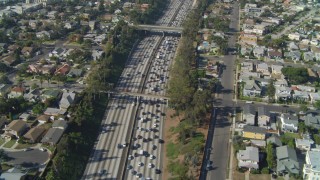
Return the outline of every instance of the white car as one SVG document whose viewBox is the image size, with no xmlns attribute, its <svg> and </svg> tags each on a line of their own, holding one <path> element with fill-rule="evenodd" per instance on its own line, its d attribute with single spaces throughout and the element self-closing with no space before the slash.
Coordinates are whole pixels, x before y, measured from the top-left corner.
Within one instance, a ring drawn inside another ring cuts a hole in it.
<svg viewBox="0 0 320 180">
<path fill-rule="evenodd" d="M 151 163 L 149 163 L 148 166 L 148 168 L 153 168 L 153 164 Z"/>
<path fill-rule="evenodd" d="M 155 156 L 154 155 L 150 155 L 149 159 L 151 160 L 155 159 Z"/>
</svg>

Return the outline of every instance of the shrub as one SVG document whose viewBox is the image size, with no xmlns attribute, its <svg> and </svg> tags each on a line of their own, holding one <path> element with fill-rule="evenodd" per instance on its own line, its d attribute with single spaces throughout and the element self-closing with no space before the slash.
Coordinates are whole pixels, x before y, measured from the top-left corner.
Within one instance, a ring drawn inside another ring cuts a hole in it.
<svg viewBox="0 0 320 180">
<path fill-rule="evenodd" d="M 262 169 L 261 172 L 263 174 L 269 174 L 270 173 L 268 168 L 266 167 Z"/>
</svg>

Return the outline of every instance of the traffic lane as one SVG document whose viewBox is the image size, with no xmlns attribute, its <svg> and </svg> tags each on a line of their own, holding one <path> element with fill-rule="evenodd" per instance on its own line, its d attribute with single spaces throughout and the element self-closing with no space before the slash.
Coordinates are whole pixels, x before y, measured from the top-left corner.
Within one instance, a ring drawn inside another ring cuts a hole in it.
<svg viewBox="0 0 320 180">
<path fill-rule="evenodd" d="M 11 152 L 5 151 L 8 156 L 12 159 L 8 161 L 9 164 L 18 165 L 20 165 L 24 167 L 35 167 L 41 165 L 45 163 L 49 160 L 50 156 L 48 152 L 46 151 L 44 152 L 38 149 L 32 149 L 28 151 L 19 151 Z"/>
<path fill-rule="evenodd" d="M 229 157 L 228 144 L 229 146 L 230 125 L 230 123 L 226 115 L 219 115 L 219 113 L 225 110 L 221 109 L 223 110 L 217 110 L 217 116 L 214 134 L 213 142 L 211 147 L 212 149 L 212 154 L 210 157 L 210 161 L 212 161 L 213 165 L 212 169 L 208 171 L 207 175 L 207 179 L 213 179 L 222 180 L 226 179 L 227 166 L 227 162 Z"/>
</svg>

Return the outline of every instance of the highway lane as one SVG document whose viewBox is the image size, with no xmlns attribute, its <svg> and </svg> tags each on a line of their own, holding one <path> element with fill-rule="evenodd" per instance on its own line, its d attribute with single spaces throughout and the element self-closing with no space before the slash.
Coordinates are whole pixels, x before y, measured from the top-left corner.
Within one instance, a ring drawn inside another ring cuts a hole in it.
<svg viewBox="0 0 320 180">
<path fill-rule="evenodd" d="M 118 179 L 122 177 L 125 162 L 127 158 L 127 154 L 129 147 L 118 148 L 118 145 L 128 146 L 130 141 L 133 125 L 135 121 L 137 110 L 140 117 L 144 117 L 149 119 L 146 123 L 137 122 L 137 126 L 141 126 L 144 130 L 138 132 L 137 129 L 133 132 L 135 136 L 145 136 L 145 140 L 150 142 L 143 142 L 143 140 L 136 140 L 148 154 L 153 154 L 154 160 L 149 157 L 141 156 L 137 157 L 136 161 L 142 161 L 146 165 L 139 168 L 137 163 L 132 164 L 132 168 L 139 170 L 137 173 L 141 173 L 141 177 L 156 179 L 161 179 L 162 163 L 162 145 L 157 138 L 162 138 L 164 115 L 165 109 L 167 105 L 165 100 L 161 98 L 139 96 L 143 101 L 134 106 L 133 103 L 137 96 L 123 95 L 123 92 L 143 94 L 147 77 L 151 77 L 150 72 L 158 73 L 159 76 L 166 72 L 161 70 L 162 67 L 167 71 L 172 59 L 173 59 L 176 43 L 170 54 L 168 62 L 165 66 L 159 62 L 155 62 L 154 69 L 149 70 L 154 62 L 155 51 L 159 50 L 159 45 L 162 41 L 163 37 L 154 35 L 146 37 L 140 41 L 127 61 L 126 65 L 116 86 L 115 91 L 121 93 L 109 101 L 108 109 L 106 111 L 104 119 L 101 125 L 101 132 L 95 145 L 84 173 L 83 179 Z M 163 80 L 162 93 L 157 93 L 165 95 L 165 88 L 166 81 Z M 179 14 L 174 11 L 180 11 L 179 7 L 173 10 L 173 16 Z M 132 179 L 129 174 L 125 174 L 127 179 Z M 144 104 L 145 99 L 151 102 L 149 104 Z M 160 174 L 155 173 L 158 168 Z M 149 163 L 152 163 L 152 166 L 148 167 Z M 182 22 L 183 18 L 177 20 Z M 143 109 L 138 110 L 139 107 L 143 107 Z M 178 1 L 184 4 L 185 1 Z M 159 102 L 157 104 L 152 102 L 153 101 Z M 166 19 L 163 23 L 168 23 Z M 171 2 L 179 2 L 174 0 Z"/>
<path fill-rule="evenodd" d="M 107 109 L 106 114 L 101 127 L 101 132 L 99 136 L 96 144 L 93 151 L 94 151 L 88 162 L 84 175 L 84 179 L 99 179 L 104 177 L 113 179 L 117 179 L 120 166 L 120 160 L 123 156 L 125 152 L 126 147 L 122 148 L 118 148 L 118 144 L 125 144 L 130 138 L 127 133 L 132 127 L 130 122 L 133 115 L 136 111 L 136 107 L 131 104 L 135 101 L 135 97 L 131 96 L 126 96 L 120 95 L 114 97 L 109 104 Z M 102 176 L 102 172 L 105 171 L 105 172 Z"/>
<path fill-rule="evenodd" d="M 134 179 L 134 177 L 146 178 L 157 179 L 161 179 L 161 174 L 156 174 L 156 169 L 162 170 L 162 166 L 161 159 L 162 154 L 161 150 L 163 145 L 158 141 L 163 138 L 162 130 L 164 122 L 164 114 L 166 107 L 166 102 L 155 98 L 143 98 L 139 109 L 135 131 L 133 138 L 133 143 L 129 153 L 132 159 L 128 160 L 127 167 L 130 167 L 126 171 L 125 175 L 125 179 Z"/>
<path fill-rule="evenodd" d="M 146 94 L 150 94 L 162 96 L 165 96 L 166 92 L 166 85 L 169 78 L 169 68 L 174 58 L 175 53 L 179 39 L 180 38 L 174 37 L 165 37 L 161 43 L 160 42 L 160 46 L 156 51 L 156 55 L 152 61 L 151 68 L 146 81 L 146 86 L 144 87 L 144 91 Z"/>
</svg>

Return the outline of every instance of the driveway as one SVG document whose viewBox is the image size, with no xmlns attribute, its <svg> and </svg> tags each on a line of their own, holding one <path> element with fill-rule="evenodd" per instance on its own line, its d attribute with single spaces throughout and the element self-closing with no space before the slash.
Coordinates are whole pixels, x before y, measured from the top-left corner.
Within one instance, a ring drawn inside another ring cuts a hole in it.
<svg viewBox="0 0 320 180">
<path fill-rule="evenodd" d="M 13 152 L 5 151 L 10 158 L 13 158 L 7 163 L 14 165 L 20 165 L 26 167 L 33 167 L 41 165 L 45 163 L 49 160 L 50 157 L 48 152 L 43 152 L 37 149 L 31 149 L 33 150 L 26 151 L 20 150 L 22 151 L 15 151 Z"/>
</svg>

